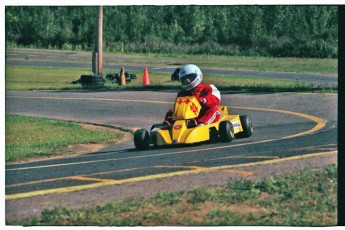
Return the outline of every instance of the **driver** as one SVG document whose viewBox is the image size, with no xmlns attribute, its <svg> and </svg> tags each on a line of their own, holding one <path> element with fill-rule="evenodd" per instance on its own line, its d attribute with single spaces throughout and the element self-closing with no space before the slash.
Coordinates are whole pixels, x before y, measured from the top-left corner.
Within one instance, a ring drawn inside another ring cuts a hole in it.
<svg viewBox="0 0 345 230">
<path fill-rule="evenodd" d="M 192 96 L 196 97 L 202 107 L 199 115 L 196 119 L 188 120 L 187 126 L 192 126 L 208 124 L 217 122 L 220 118 L 220 113 L 217 106 L 220 104 L 221 96 L 219 91 L 214 85 L 210 84 L 202 84 L 203 76 L 201 70 L 197 66 L 192 64 L 188 64 L 181 68 L 179 74 L 179 79 L 181 83 L 183 90 L 178 93 L 176 97 Z M 173 113 L 173 109 L 170 109 L 165 117 L 165 121 L 163 122 L 163 126 L 171 125 L 173 122 L 172 117 Z"/>
</svg>

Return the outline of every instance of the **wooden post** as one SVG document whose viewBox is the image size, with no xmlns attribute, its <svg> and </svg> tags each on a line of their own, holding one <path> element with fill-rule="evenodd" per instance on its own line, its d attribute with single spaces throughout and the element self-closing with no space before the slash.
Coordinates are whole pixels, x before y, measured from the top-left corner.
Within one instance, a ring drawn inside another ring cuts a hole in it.
<svg viewBox="0 0 345 230">
<path fill-rule="evenodd" d="M 120 76 L 121 80 L 120 78 L 121 82 L 121 85 L 125 86 L 126 84 L 125 71 L 123 66 L 121 69 Z"/>
<path fill-rule="evenodd" d="M 98 73 L 98 68 L 97 59 L 97 55 L 96 51 L 93 51 L 92 54 L 92 71 L 94 75 L 97 75 Z"/>
<path fill-rule="evenodd" d="M 102 45 L 103 41 L 103 6 L 99 6 L 98 11 L 98 40 L 97 38 L 98 44 L 98 75 L 101 75 L 103 71 L 102 65 L 103 53 L 102 51 L 103 49 Z"/>
</svg>

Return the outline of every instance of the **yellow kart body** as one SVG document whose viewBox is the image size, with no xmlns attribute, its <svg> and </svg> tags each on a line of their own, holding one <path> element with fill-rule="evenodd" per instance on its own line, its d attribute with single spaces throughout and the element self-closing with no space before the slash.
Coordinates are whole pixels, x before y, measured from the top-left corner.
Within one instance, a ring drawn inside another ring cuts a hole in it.
<svg viewBox="0 0 345 230">
<path fill-rule="evenodd" d="M 217 122 L 209 124 L 189 126 L 188 121 L 198 117 L 202 107 L 196 98 L 192 96 L 187 96 L 185 97 L 178 97 L 175 102 L 173 117 L 173 124 L 168 126 L 164 126 L 160 124 L 153 125 L 149 134 L 145 129 L 138 129 L 134 134 L 134 142 L 137 149 L 142 150 L 148 149 L 150 144 L 157 146 L 185 144 L 190 144 L 208 141 L 220 140 L 225 142 L 229 142 L 234 138 L 251 136 L 253 129 L 252 123 L 246 116 L 242 116 L 235 114 L 229 114 L 228 111 L 227 106 L 218 106 L 218 110 L 220 113 L 220 118 Z"/>
<path fill-rule="evenodd" d="M 185 120 L 197 118 L 198 117 L 201 106 L 195 97 L 181 97 L 176 100 L 173 117 L 175 121 L 170 129 L 157 129 L 156 133 L 155 142 L 154 144 L 158 146 L 164 145 L 179 144 L 189 144 L 201 142 L 210 140 L 210 134 L 209 130 L 213 128 L 217 131 L 219 131 L 219 125 L 222 121 L 227 120 L 231 122 L 233 126 L 234 130 L 233 135 L 243 131 L 239 115 L 229 115 L 228 113 L 227 106 L 218 106 L 218 110 L 221 116 L 220 120 L 215 123 L 188 128 Z"/>
</svg>

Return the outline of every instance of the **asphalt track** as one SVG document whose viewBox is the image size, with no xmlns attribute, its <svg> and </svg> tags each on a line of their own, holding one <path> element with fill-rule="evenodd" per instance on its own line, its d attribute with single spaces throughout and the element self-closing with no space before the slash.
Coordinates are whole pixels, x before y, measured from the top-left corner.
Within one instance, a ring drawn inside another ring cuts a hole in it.
<svg viewBox="0 0 345 230">
<path fill-rule="evenodd" d="M 125 199 L 130 197 L 153 194 L 157 192 L 223 184 L 234 178 L 259 178 L 263 176 L 280 175 L 287 170 L 300 170 L 306 167 L 316 168 L 326 162 L 329 157 L 336 160 L 337 152 L 337 94 L 296 94 L 292 93 L 262 94 L 222 93 L 222 104 L 229 106 L 229 113 L 246 114 L 252 119 L 254 126 L 254 133 L 252 137 L 244 139 L 236 139 L 230 143 L 206 143 L 199 145 L 152 149 L 145 151 L 136 151 L 132 140 L 109 146 L 99 151 L 73 157 L 6 165 L 6 220 L 38 215 L 44 208 L 52 208 L 57 205 L 80 207 L 106 201 L 110 199 Z M 124 130 L 134 130 L 140 127 L 149 129 L 151 125 L 162 121 L 165 113 L 172 105 L 177 92 L 99 91 L 78 90 L 74 91 L 6 91 L 6 113 L 50 118 L 120 127 Z"/>
</svg>

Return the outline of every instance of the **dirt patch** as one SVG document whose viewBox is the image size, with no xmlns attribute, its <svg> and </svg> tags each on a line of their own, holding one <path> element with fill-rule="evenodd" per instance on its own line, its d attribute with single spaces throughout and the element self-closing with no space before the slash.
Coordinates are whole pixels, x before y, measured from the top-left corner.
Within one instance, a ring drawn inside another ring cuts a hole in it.
<svg viewBox="0 0 345 230">
<path fill-rule="evenodd" d="M 110 145 L 110 144 L 74 144 L 76 145 L 71 145 L 66 147 L 65 150 L 75 153 L 72 155 L 79 155 L 94 152 L 100 151 L 102 149 Z M 113 128 L 95 125 L 89 124 L 80 124 L 83 128 L 91 130 L 103 130 L 121 134 L 124 136 L 120 139 L 113 139 L 112 144 L 117 143 L 121 143 L 130 139 L 132 135 L 128 132 L 121 131 L 117 129 Z"/>
<path fill-rule="evenodd" d="M 120 131 L 118 130 L 113 128 L 102 126 L 97 125 L 87 124 L 80 123 L 80 125 L 84 128 L 92 130 L 104 130 L 113 132 L 117 133 Z"/>
<path fill-rule="evenodd" d="M 70 145 L 66 147 L 61 147 L 58 151 L 65 152 L 69 152 L 67 157 L 91 153 L 99 151 L 105 148 L 110 145 L 124 142 L 128 140 L 132 137 L 131 133 L 119 130 L 119 129 L 97 125 L 80 123 L 81 126 L 86 129 L 93 130 L 101 130 L 110 131 L 110 132 L 122 134 L 122 138 L 116 139 L 115 139 L 110 143 L 106 144 L 102 143 L 98 144 L 78 144 Z M 62 155 L 64 156 L 59 156 L 62 157 L 66 157 L 66 155 Z"/>
<path fill-rule="evenodd" d="M 74 145 L 71 145 L 64 148 L 61 148 L 60 150 L 68 152 L 73 152 L 73 154 L 68 154 L 71 155 L 79 155 L 88 153 L 92 152 L 96 152 L 108 146 L 110 144 L 78 144 Z M 114 142 L 115 144 L 115 141 Z"/>
</svg>

